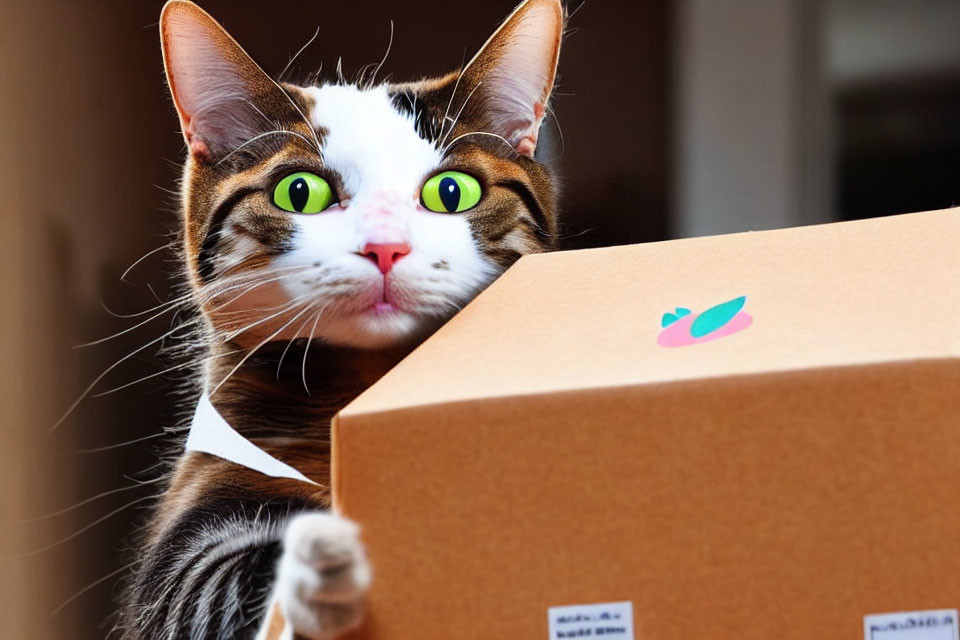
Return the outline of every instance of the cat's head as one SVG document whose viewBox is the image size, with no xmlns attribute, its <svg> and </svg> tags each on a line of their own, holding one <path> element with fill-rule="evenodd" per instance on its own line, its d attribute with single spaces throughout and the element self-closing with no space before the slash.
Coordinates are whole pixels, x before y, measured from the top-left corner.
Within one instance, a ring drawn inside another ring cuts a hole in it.
<svg viewBox="0 0 960 640">
<path fill-rule="evenodd" d="M 246 346 L 306 336 L 341 345 L 376 349 L 416 340 L 436 328 L 522 255 L 551 249 L 556 232 L 556 186 L 547 168 L 537 160 L 538 137 L 554 84 L 565 15 L 559 0 L 525 0 L 462 70 L 437 79 L 398 84 L 336 82 L 314 86 L 279 84 L 269 77 L 211 17 L 191 2 L 173 0 L 164 7 L 160 27 L 166 73 L 188 150 L 182 189 L 186 267 L 197 301 L 219 336 Z"/>
</svg>

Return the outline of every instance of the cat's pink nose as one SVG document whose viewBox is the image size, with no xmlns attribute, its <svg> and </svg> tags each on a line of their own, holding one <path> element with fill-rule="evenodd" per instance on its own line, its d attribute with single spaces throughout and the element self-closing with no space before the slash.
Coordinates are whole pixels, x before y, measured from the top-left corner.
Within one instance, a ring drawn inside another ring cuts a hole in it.
<svg viewBox="0 0 960 640">
<path fill-rule="evenodd" d="M 362 250 L 362 255 L 377 264 L 382 274 L 386 274 L 391 270 L 396 262 L 411 252 L 411 247 L 406 243 L 367 243 Z"/>
</svg>

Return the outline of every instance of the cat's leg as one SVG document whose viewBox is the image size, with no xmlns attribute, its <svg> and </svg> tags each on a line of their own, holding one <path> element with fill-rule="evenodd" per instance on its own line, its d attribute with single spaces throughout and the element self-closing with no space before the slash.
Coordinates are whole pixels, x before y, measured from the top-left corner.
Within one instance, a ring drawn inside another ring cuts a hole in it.
<svg viewBox="0 0 960 640">
<path fill-rule="evenodd" d="M 334 638 L 358 625 L 363 616 L 363 599 L 370 582 L 371 571 L 358 534 L 358 528 L 353 522 L 331 513 L 317 512 L 300 514 L 291 519 L 284 535 L 283 548 L 274 585 L 271 611 L 279 612 L 290 636 L 319 640 Z M 258 640 L 279 640 L 273 620 L 268 617 L 263 624 Z"/>
<path fill-rule="evenodd" d="M 194 454 L 181 464 L 173 484 L 163 497 L 146 541 L 138 553 L 136 571 L 127 585 L 126 604 L 118 626 L 123 640 L 246 639 L 260 638 L 268 621 L 267 614 L 272 603 L 290 620 L 297 636 L 314 639 L 330 639 L 359 621 L 362 600 L 370 574 L 354 523 L 321 510 L 326 500 L 301 483 L 269 478 L 218 459 Z"/>
</svg>

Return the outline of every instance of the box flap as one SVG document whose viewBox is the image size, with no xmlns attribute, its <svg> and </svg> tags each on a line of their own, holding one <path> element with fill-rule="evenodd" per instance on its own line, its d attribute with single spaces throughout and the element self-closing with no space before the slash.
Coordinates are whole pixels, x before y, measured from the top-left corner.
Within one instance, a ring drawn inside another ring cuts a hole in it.
<svg viewBox="0 0 960 640">
<path fill-rule="evenodd" d="M 662 383 L 750 374 L 924 359 L 957 358 L 960 353 L 960 285 L 960 208 L 862 221 L 525 257 L 436 334 L 342 412 L 343 416 L 475 399 Z M 709 315 L 702 312 L 727 302 Z"/>
</svg>

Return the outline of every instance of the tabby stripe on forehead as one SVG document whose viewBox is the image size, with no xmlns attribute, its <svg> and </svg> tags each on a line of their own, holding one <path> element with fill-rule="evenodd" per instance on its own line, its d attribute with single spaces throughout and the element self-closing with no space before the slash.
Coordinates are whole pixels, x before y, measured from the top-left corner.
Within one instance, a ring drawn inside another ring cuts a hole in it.
<svg viewBox="0 0 960 640">
<path fill-rule="evenodd" d="M 202 281 L 206 283 L 213 274 L 213 258 L 222 230 L 225 221 L 234 207 L 247 196 L 260 190 L 254 187 L 245 187 L 237 190 L 216 208 L 213 214 L 197 256 L 197 270 Z"/>
<path fill-rule="evenodd" d="M 392 103 L 395 109 L 411 118 L 414 124 L 414 128 L 418 136 L 432 143 L 439 141 L 441 125 L 439 121 L 442 115 L 442 111 L 449 99 L 445 91 L 429 91 L 421 93 L 409 89 L 405 89 L 393 94 Z"/>
</svg>

